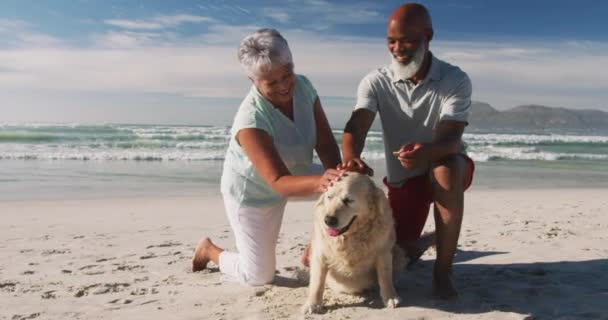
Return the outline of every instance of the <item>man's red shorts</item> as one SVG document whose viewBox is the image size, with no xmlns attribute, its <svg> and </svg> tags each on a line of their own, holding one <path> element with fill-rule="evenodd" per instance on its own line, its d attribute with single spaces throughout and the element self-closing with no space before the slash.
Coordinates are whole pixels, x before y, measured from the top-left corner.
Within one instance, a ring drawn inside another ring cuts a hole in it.
<svg viewBox="0 0 608 320">
<path fill-rule="evenodd" d="M 434 200 L 432 185 L 429 176 L 425 174 L 408 179 L 400 188 L 391 187 L 387 182 L 387 177 L 384 178 L 384 182 L 388 189 L 388 197 L 392 208 L 395 221 L 395 228 L 398 242 L 400 243 L 419 239 L 429 213 L 430 207 Z M 469 168 L 469 174 L 465 179 L 464 190 L 468 189 L 472 183 L 475 166 L 473 160 L 467 156 L 462 154 Z"/>
</svg>

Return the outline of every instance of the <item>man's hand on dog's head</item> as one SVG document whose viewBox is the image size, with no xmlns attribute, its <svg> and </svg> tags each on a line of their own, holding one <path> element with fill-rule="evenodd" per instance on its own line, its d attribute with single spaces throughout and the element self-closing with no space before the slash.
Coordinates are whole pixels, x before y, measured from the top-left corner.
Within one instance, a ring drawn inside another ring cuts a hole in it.
<svg viewBox="0 0 608 320">
<path fill-rule="evenodd" d="M 374 172 L 366 163 L 359 158 L 353 158 L 353 159 L 346 161 L 341 164 L 338 165 L 337 169 L 352 172 L 356 172 L 369 175 L 369 176 L 373 176 Z"/>
</svg>

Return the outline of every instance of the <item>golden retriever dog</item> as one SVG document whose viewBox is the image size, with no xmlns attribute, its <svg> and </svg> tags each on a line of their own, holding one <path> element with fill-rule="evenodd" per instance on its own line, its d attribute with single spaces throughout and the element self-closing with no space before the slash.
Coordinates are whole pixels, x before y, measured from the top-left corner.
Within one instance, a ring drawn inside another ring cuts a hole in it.
<svg viewBox="0 0 608 320">
<path fill-rule="evenodd" d="M 352 172 L 348 172 L 322 195 L 315 206 L 314 217 L 314 227 L 309 256 L 310 268 L 309 294 L 302 311 L 306 313 L 318 313 L 323 311 L 322 301 L 326 280 L 329 287 L 335 291 L 353 294 L 360 293 L 366 289 L 378 287 L 383 302 L 386 307 L 395 308 L 400 302 L 393 281 L 393 274 L 403 270 L 407 262 L 404 253 L 395 243 L 396 239 L 392 214 L 388 200 L 383 191 L 366 175 Z"/>
</svg>

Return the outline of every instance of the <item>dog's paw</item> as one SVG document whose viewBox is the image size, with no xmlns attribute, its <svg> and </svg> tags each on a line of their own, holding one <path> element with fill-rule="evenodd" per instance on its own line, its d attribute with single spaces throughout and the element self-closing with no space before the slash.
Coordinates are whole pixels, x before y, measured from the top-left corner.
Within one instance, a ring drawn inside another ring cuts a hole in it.
<svg viewBox="0 0 608 320">
<path fill-rule="evenodd" d="M 324 309 L 322 305 L 320 304 L 312 304 L 306 303 L 302 308 L 302 313 L 305 314 L 319 314 L 324 312 Z"/>
<path fill-rule="evenodd" d="M 386 308 L 395 308 L 401 303 L 401 299 L 399 296 L 396 296 L 385 299 L 384 300 L 384 304 Z"/>
</svg>

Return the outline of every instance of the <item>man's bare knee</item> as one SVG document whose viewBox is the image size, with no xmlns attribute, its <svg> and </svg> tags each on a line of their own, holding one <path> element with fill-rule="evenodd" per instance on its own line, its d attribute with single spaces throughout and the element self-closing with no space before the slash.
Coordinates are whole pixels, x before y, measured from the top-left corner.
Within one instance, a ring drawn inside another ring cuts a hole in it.
<svg viewBox="0 0 608 320">
<path fill-rule="evenodd" d="M 453 154 L 442 159 L 434 164 L 432 169 L 433 181 L 433 186 L 436 192 L 462 192 L 463 188 L 465 174 L 468 169 L 466 163 L 466 162 L 462 156 L 457 154 Z"/>
</svg>

